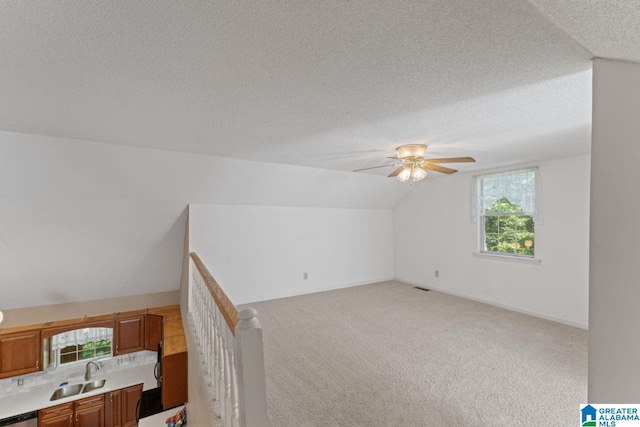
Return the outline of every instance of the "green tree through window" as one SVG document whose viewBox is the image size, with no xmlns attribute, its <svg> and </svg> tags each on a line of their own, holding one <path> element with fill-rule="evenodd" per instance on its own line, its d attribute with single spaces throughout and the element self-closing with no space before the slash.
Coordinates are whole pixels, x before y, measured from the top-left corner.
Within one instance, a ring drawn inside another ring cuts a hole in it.
<svg viewBox="0 0 640 427">
<path fill-rule="evenodd" d="M 82 344 L 70 345 L 60 350 L 59 363 L 62 364 L 84 360 L 91 359 L 102 356 L 108 356 L 112 354 L 111 340 L 100 340 L 98 341 L 93 341 Z"/>
<path fill-rule="evenodd" d="M 511 203 L 505 196 L 486 208 L 482 216 L 483 217 L 484 251 L 489 252 L 513 254 L 534 257 L 534 223 L 532 215 L 524 215 L 522 207 Z"/>
<path fill-rule="evenodd" d="M 43 344 L 47 352 L 44 359 L 45 366 L 51 365 L 53 369 L 61 365 L 79 363 L 88 360 L 108 357 L 112 355 L 113 337 L 113 328 L 105 326 L 92 326 L 88 327 L 81 327 L 56 334 L 44 340 Z"/>
</svg>

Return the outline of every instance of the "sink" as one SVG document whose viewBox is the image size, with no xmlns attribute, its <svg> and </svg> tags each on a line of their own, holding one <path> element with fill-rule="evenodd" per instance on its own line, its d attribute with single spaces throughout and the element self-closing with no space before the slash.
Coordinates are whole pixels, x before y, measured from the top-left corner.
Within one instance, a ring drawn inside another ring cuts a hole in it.
<svg viewBox="0 0 640 427">
<path fill-rule="evenodd" d="M 82 383 L 69 386 L 65 386 L 57 389 L 53 394 L 50 399 L 50 401 L 53 401 L 71 396 L 79 394 L 83 387 Z"/>
<path fill-rule="evenodd" d="M 104 387 L 105 383 L 106 383 L 106 379 L 102 379 L 100 380 L 96 380 L 91 382 L 85 383 L 83 388 L 81 393 L 85 393 Z"/>
<path fill-rule="evenodd" d="M 97 380 L 83 384 L 78 384 L 61 387 L 56 390 L 51 397 L 49 401 L 53 401 L 72 396 L 77 395 L 81 393 L 87 393 L 100 388 L 104 387 L 107 379 L 101 379 Z"/>
</svg>

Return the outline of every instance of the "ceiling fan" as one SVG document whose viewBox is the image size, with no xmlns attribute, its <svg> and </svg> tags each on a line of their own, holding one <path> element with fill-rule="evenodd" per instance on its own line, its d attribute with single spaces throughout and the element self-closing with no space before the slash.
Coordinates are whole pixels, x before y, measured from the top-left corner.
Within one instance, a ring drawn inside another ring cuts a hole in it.
<svg viewBox="0 0 640 427">
<path fill-rule="evenodd" d="M 398 160 L 402 163 L 365 168 L 353 171 L 356 172 L 385 167 L 400 166 L 387 177 L 396 177 L 403 182 L 409 181 L 416 182 L 421 180 L 427 176 L 427 170 L 448 174 L 452 174 L 457 172 L 457 170 L 438 165 L 442 163 L 452 163 L 475 162 L 475 158 L 469 157 L 443 158 L 437 159 L 424 159 L 427 146 L 422 144 L 410 144 L 396 147 L 397 157 L 387 157 L 390 159 Z"/>
</svg>

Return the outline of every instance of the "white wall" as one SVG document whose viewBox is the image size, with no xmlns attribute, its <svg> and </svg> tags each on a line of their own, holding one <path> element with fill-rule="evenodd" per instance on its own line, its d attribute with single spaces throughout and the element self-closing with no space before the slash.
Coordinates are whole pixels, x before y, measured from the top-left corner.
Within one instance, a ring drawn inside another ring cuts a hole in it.
<svg viewBox="0 0 640 427">
<path fill-rule="evenodd" d="M 386 280 L 393 278 L 393 218 L 391 209 L 349 209 L 325 208 L 211 205 L 189 205 L 189 250 L 198 254 L 209 270 L 235 304 L 289 296 Z M 308 280 L 303 279 L 303 272 L 308 272 Z"/>
<path fill-rule="evenodd" d="M 0 131 L 0 288 L 5 290 L 0 301 L 0 310 L 177 290 L 180 283 L 187 204 L 192 203 L 313 206 L 343 208 L 392 208 L 406 191 L 406 187 L 380 176 L 233 160 L 209 156 L 121 146 L 42 136 Z"/>
<path fill-rule="evenodd" d="M 394 208 L 395 242 L 395 277 L 406 282 L 416 284 L 578 326 L 586 328 L 588 323 L 588 257 L 589 213 L 589 154 L 538 163 L 543 184 L 544 225 L 536 225 L 536 257 L 542 261 L 540 265 L 535 265 L 475 257 L 473 253 L 478 251 L 478 225 L 471 222 L 470 215 L 471 174 L 459 174 L 426 181 L 415 188 Z M 434 278 L 434 270 L 439 270 L 440 278 Z"/>
<path fill-rule="evenodd" d="M 640 371 L 638 365 L 640 342 L 637 337 L 640 330 L 640 261 L 639 257 L 640 227 L 639 223 L 640 195 L 638 188 L 640 181 L 640 64 L 636 64 L 605 60 L 594 60 L 594 73 L 591 209 L 590 307 L 589 356 L 589 403 L 627 403 L 640 402 Z"/>
</svg>

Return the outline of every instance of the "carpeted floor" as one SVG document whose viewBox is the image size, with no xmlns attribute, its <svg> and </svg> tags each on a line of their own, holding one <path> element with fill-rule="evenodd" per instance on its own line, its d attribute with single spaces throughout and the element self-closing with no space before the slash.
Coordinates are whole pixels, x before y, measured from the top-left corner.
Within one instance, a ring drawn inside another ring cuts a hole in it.
<svg viewBox="0 0 640 427">
<path fill-rule="evenodd" d="M 269 411 L 274 427 L 359 426 L 452 426 L 575 426 L 579 416 L 579 405 L 587 400 L 587 331 L 433 291 L 425 292 L 399 282 L 392 281 L 382 283 L 252 304 L 263 327 Z"/>
</svg>

